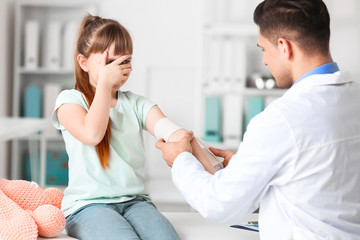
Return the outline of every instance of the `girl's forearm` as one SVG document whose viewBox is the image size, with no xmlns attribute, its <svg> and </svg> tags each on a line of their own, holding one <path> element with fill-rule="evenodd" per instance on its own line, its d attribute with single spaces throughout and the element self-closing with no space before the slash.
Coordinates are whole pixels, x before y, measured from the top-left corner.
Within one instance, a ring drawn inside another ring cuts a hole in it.
<svg viewBox="0 0 360 240">
<path fill-rule="evenodd" d="M 215 169 L 210 162 L 206 156 L 204 152 L 199 144 L 195 138 L 191 141 L 192 151 L 193 149 L 193 154 L 199 161 L 202 164 L 206 171 L 207 171 L 212 174 L 213 174 L 217 171 Z"/>
<path fill-rule="evenodd" d="M 193 152 L 193 154 L 203 166 L 205 169 L 207 171 L 212 174 L 214 174 L 216 171 L 206 156 L 201 147 L 195 138 L 191 141 L 191 145 Z M 171 135 L 170 136 L 168 141 L 171 142 L 177 141 L 181 139 L 184 135 L 186 132 L 187 131 L 183 129 L 179 129 L 181 130 L 178 130 Z"/>
<path fill-rule="evenodd" d="M 111 102 L 111 88 L 107 87 L 108 86 L 102 84 L 98 84 L 93 101 L 85 118 L 83 123 L 86 130 L 89 138 L 94 142 L 100 142 L 103 138 L 105 134 L 107 127 L 109 119 L 110 110 Z"/>
</svg>

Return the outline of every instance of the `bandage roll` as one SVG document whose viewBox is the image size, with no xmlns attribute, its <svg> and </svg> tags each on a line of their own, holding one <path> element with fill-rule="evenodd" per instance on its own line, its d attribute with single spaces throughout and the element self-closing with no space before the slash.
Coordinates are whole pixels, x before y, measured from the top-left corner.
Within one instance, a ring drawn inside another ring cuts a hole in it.
<svg viewBox="0 0 360 240">
<path fill-rule="evenodd" d="M 196 137 L 196 139 L 199 143 L 200 144 L 205 155 L 216 171 L 223 169 L 223 165 L 221 161 L 210 151 L 210 147 L 206 142 L 201 139 Z"/>
<path fill-rule="evenodd" d="M 155 136 L 157 139 L 161 139 L 162 138 L 167 142 L 170 136 L 176 131 L 183 128 L 180 127 L 167 118 L 162 118 L 155 124 L 154 131 Z"/>
</svg>

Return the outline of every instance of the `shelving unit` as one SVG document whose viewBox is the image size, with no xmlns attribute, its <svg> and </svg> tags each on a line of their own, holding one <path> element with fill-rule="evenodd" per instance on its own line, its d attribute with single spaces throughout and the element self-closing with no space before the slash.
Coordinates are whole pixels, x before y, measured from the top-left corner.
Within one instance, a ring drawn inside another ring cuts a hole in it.
<svg viewBox="0 0 360 240">
<path fill-rule="evenodd" d="M 267 78 L 273 78 L 265 65 L 262 64 L 262 52 L 257 46 L 257 27 L 252 21 L 252 12 L 260 1 L 213 0 L 203 0 L 204 7 L 201 60 L 201 64 L 200 99 L 197 129 L 203 139 L 209 142 L 210 145 L 223 149 L 236 150 L 241 142 L 244 130 L 249 119 L 249 110 L 250 106 L 247 106 L 251 98 L 263 98 L 264 105 L 282 95 L 286 90 L 276 88 L 266 89 L 260 89 L 253 87 L 249 87 L 248 81 L 255 75 L 263 76 L 265 82 Z M 220 105 L 220 128 L 217 120 L 212 119 L 214 114 L 209 114 L 214 107 L 219 108 Z M 206 134 L 218 134 L 221 136 L 214 139 L 222 139 L 219 141 L 211 142 L 211 138 Z M 210 105 L 206 100 L 210 98 L 215 98 L 221 104 Z M 212 124 L 217 125 L 216 130 L 212 129 L 206 129 Z"/>
<path fill-rule="evenodd" d="M 81 0 L 77 1 L 63 0 L 20 0 L 15 3 L 14 69 L 13 84 L 13 91 L 12 114 L 15 117 L 30 117 L 24 114 L 24 105 L 25 101 L 24 96 L 26 89 L 30 86 L 35 86 L 41 91 L 41 103 L 42 113 L 36 117 L 49 119 L 49 108 L 54 107 L 56 96 L 48 96 L 54 93 L 47 92 L 49 84 L 56 84 L 59 90 L 63 89 L 72 88 L 74 84 L 73 61 L 73 49 L 77 28 L 83 16 L 87 13 L 96 14 L 98 8 L 96 2 Z M 21 170 L 24 170 L 24 162 L 29 150 L 25 140 L 40 141 L 40 137 L 36 138 L 32 137 L 32 139 L 24 138 L 26 139 L 13 141 L 12 148 L 12 161 L 11 178 L 16 179 L 23 178 Z M 64 144 L 61 135 L 55 130 L 49 132 L 45 132 L 41 138 L 44 140 L 41 144 L 40 160 L 42 164 L 46 163 L 47 150 L 58 151 L 64 151 Z M 45 180 L 43 177 L 40 184 L 45 186 Z"/>
</svg>

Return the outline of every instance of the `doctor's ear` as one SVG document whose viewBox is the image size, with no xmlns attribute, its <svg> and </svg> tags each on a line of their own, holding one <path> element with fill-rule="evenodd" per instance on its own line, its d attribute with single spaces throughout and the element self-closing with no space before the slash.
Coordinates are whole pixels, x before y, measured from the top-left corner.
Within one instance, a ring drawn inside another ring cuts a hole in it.
<svg viewBox="0 0 360 240">
<path fill-rule="evenodd" d="M 88 70 L 87 62 L 87 58 L 84 55 L 80 54 L 77 55 L 77 60 L 79 64 L 83 71 L 88 72 L 89 68 Z"/>
<path fill-rule="evenodd" d="M 288 58 L 292 57 L 293 51 L 293 44 L 290 40 L 283 38 L 279 38 L 277 44 L 278 42 L 278 47 L 280 51 L 281 54 Z"/>
</svg>

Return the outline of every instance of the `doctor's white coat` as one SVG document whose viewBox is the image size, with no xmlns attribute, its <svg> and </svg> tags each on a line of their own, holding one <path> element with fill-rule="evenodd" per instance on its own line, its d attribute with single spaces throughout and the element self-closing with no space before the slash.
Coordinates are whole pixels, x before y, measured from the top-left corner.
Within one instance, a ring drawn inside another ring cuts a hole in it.
<svg viewBox="0 0 360 240">
<path fill-rule="evenodd" d="M 172 170 L 173 181 L 188 203 L 197 210 L 206 218 L 229 224 L 236 224 L 259 207 L 259 223 L 261 239 L 272 239 L 276 240 L 289 239 L 309 240 L 314 239 L 360 239 L 360 87 L 348 74 L 337 72 L 333 74 L 315 75 L 309 76 L 290 88 L 283 96 L 271 104 L 251 121 L 243 140 L 228 166 L 213 176 L 207 173 L 192 154 L 184 152 L 175 159 Z"/>
</svg>

